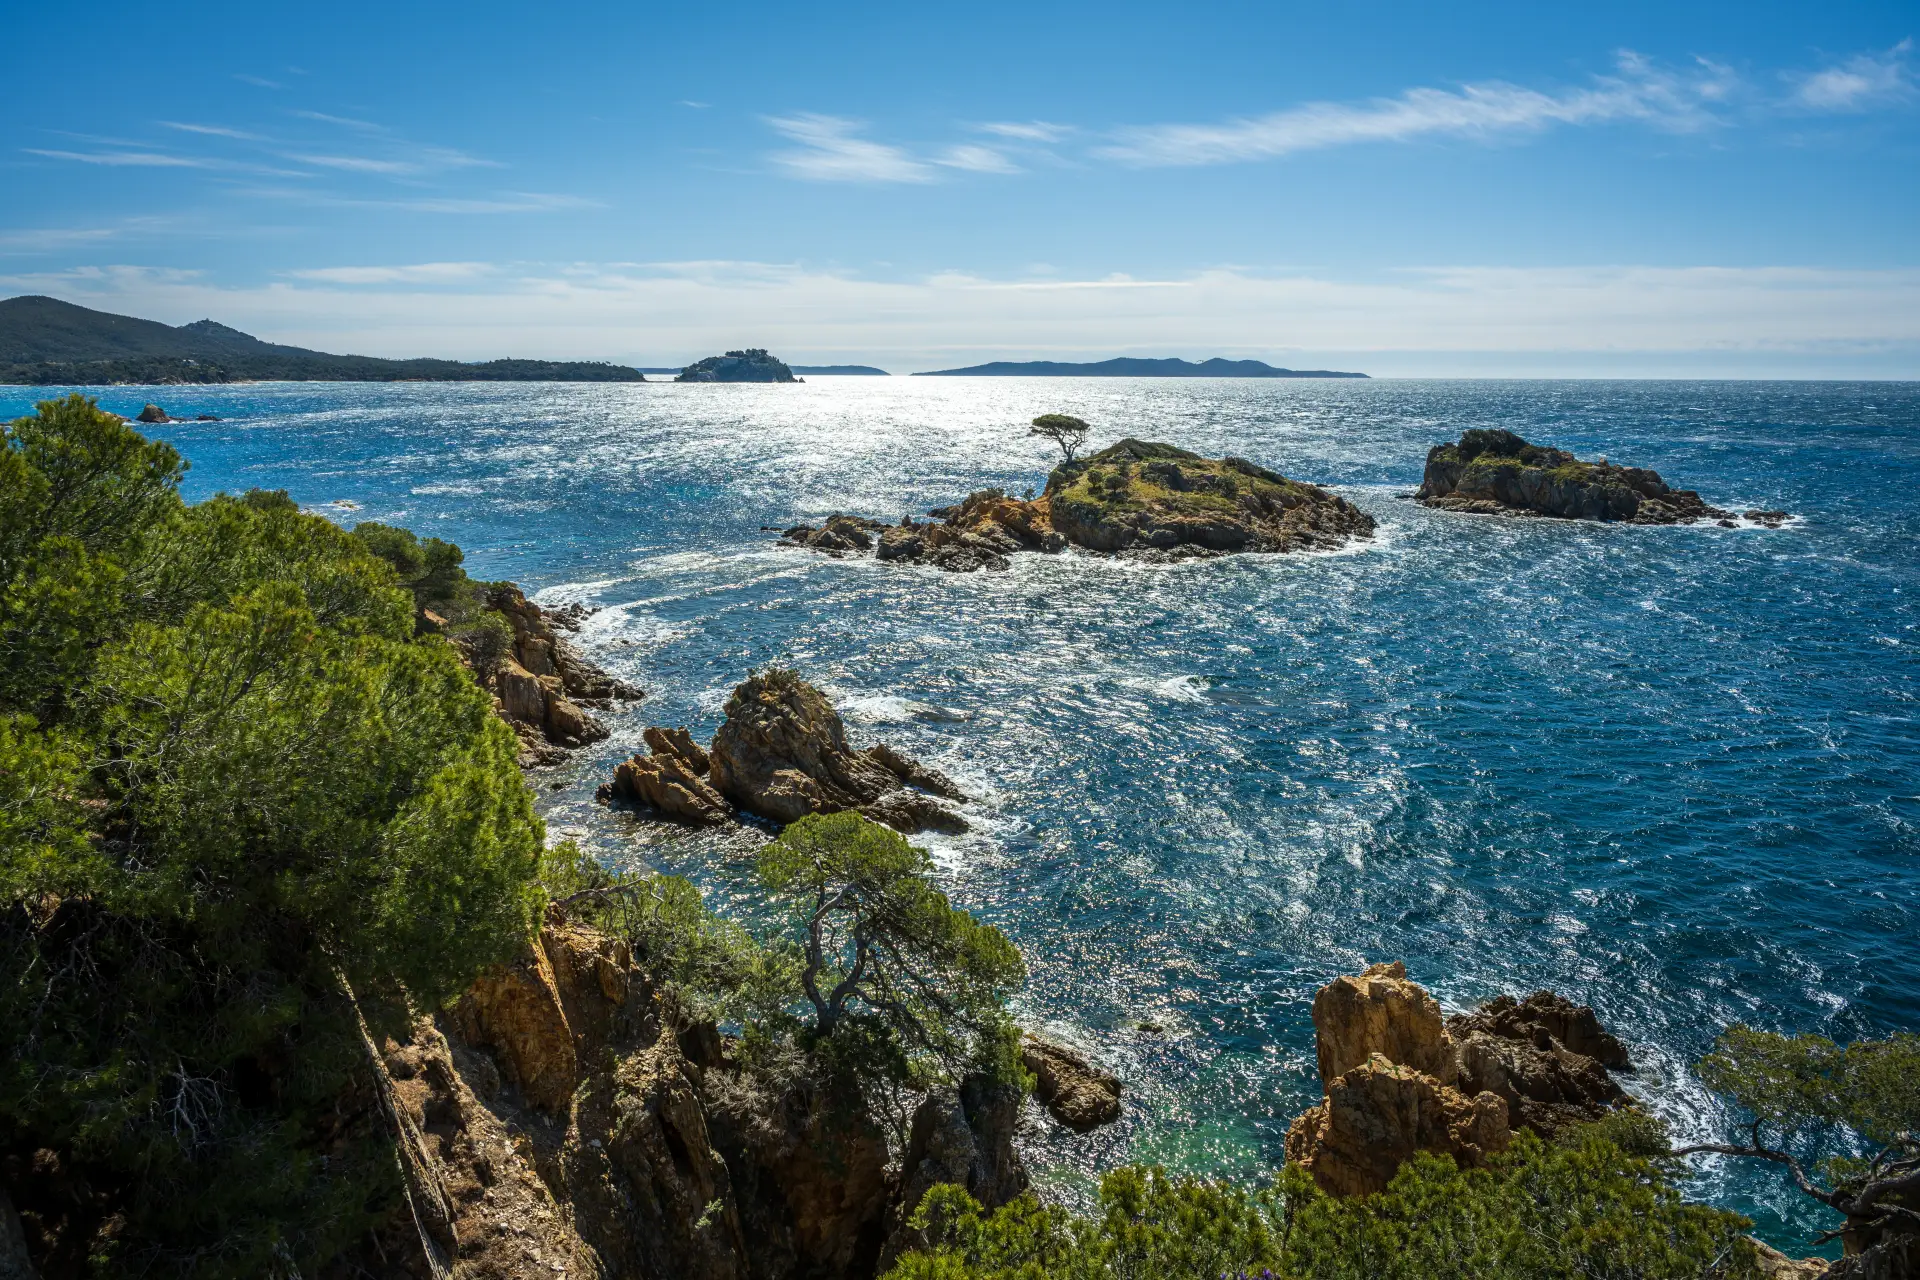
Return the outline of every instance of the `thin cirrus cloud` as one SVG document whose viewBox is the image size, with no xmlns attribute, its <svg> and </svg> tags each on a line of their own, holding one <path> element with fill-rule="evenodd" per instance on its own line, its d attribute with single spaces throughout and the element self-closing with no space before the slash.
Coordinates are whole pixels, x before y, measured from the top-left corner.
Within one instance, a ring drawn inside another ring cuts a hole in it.
<svg viewBox="0 0 1920 1280">
<path fill-rule="evenodd" d="M 204 168 L 215 167 L 211 162 L 195 158 L 155 152 L 136 151 L 116 152 L 80 152 L 53 149 L 23 148 L 24 153 L 43 157 L 101 166 L 129 167 Z"/>
<path fill-rule="evenodd" d="M 975 172 L 1007 174 L 1020 172 L 1020 168 L 1002 152 L 989 147 L 969 144 L 951 147 L 937 158 L 934 163 L 951 168 Z"/>
<path fill-rule="evenodd" d="M 822 114 L 805 113 L 768 119 L 769 126 L 799 146 L 773 154 L 773 162 L 792 176 L 814 181 L 886 183 L 925 183 L 935 180 L 935 169 L 902 148 L 860 137 L 861 122 Z"/>
<path fill-rule="evenodd" d="M 1717 122 L 1714 107 L 1730 98 L 1737 81 L 1728 69 L 1702 59 L 1689 73 L 1667 71 L 1634 53 L 1622 53 L 1614 76 L 1597 77 L 1587 86 L 1555 94 L 1499 82 L 1466 85 L 1455 91 L 1418 87 L 1395 97 L 1359 103 L 1314 103 L 1262 116 L 1219 123 L 1154 125 L 1119 130 L 1114 143 L 1096 150 L 1099 156 L 1138 166 L 1195 166 L 1267 159 L 1307 150 L 1370 142 L 1397 142 L 1445 136 L 1476 138 L 1539 132 L 1554 126 L 1635 122 L 1675 131 L 1696 131 Z"/>
<path fill-rule="evenodd" d="M 978 125 L 979 131 L 1016 141 L 1043 143 L 1061 142 L 1075 132 L 1074 127 L 1042 121 L 1024 122 L 989 122 Z"/>
<path fill-rule="evenodd" d="M 1799 78 L 1793 97 L 1795 105 L 1819 111 L 1846 112 L 1864 110 L 1884 102 L 1897 101 L 1912 96 L 1913 87 L 1907 62 L 1915 44 L 1907 38 L 1883 53 L 1858 55 L 1838 65 Z"/>
<path fill-rule="evenodd" d="M 197 135 L 217 137 L 235 140 L 257 142 L 267 140 L 261 135 L 223 126 L 162 120 L 157 123 L 166 128 Z"/>
<path fill-rule="evenodd" d="M 289 273 L 294 278 L 330 284 L 349 285 L 413 284 L 455 284 L 468 282 L 491 273 L 494 269 L 491 264 L 482 262 L 442 262 L 396 266 L 374 267 L 336 267 L 293 271 Z"/>
</svg>

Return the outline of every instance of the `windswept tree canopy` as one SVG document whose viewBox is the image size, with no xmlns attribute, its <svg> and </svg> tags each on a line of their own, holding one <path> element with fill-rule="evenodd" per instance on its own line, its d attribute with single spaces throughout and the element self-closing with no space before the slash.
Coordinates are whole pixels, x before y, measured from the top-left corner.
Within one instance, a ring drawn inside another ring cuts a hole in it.
<svg viewBox="0 0 1920 1280">
<path fill-rule="evenodd" d="M 854 1014 L 875 1014 L 884 1021 L 910 1051 L 925 1052 L 951 1065 L 972 1062 L 1005 1033 L 1004 1000 L 1026 977 L 1019 951 L 995 928 L 954 907 L 930 881 L 932 866 L 925 850 L 909 844 L 902 834 L 853 812 L 803 816 L 759 854 L 759 872 L 766 887 L 789 904 L 798 925 L 804 958 L 800 981 L 820 1035 L 829 1037 Z"/>
<path fill-rule="evenodd" d="M 1028 435 L 1050 440 L 1061 448 L 1066 462 L 1072 462 L 1080 448 L 1084 445 L 1092 429 L 1085 421 L 1071 415 L 1051 413 L 1033 419 Z"/>
</svg>

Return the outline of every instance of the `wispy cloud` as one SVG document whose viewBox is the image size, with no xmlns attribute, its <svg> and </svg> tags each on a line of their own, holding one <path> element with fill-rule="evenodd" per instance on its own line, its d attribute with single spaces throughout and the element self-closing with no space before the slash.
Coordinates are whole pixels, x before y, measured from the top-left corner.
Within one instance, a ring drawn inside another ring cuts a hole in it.
<svg viewBox="0 0 1920 1280">
<path fill-rule="evenodd" d="M 992 148 L 978 145 L 958 145 L 950 148 L 935 159 L 934 163 L 947 167 L 976 172 L 1006 174 L 1020 172 L 1019 166 L 1001 152 Z"/>
<path fill-rule="evenodd" d="M 267 140 L 261 135 L 223 126 L 162 120 L 157 122 L 163 127 L 193 134 L 219 137 L 236 140 L 259 142 Z"/>
<path fill-rule="evenodd" d="M 773 161 L 792 175 L 815 181 L 879 183 L 925 183 L 934 180 L 934 169 L 903 149 L 859 137 L 860 122 L 831 116 L 807 113 L 788 117 L 769 118 L 768 123 L 780 133 L 801 147 L 773 154 Z"/>
<path fill-rule="evenodd" d="M 706 102 L 693 100 L 678 100 L 677 105 L 694 109 L 698 109 L 702 110 L 710 108 L 711 104 Z"/>
<path fill-rule="evenodd" d="M 1716 121 L 1712 107 L 1728 98 L 1736 83 L 1732 71 L 1704 60 L 1685 73 L 1667 71 L 1634 53 L 1622 53 L 1616 75 L 1597 77 L 1588 86 L 1555 94 L 1499 82 L 1468 84 L 1457 91 L 1415 88 L 1395 98 L 1355 103 L 1314 103 L 1258 117 L 1213 124 L 1154 125 L 1120 130 L 1117 142 L 1095 154 L 1141 166 L 1204 165 L 1273 158 L 1305 150 L 1368 142 L 1403 142 L 1425 137 L 1485 138 L 1505 134 L 1537 132 L 1556 125 L 1587 125 L 1631 121 L 1679 131 L 1700 129 Z"/>
<path fill-rule="evenodd" d="M 300 153 L 289 153 L 286 158 L 297 162 L 314 166 L 351 172 L 390 175 L 409 175 L 421 172 L 422 166 L 410 162 L 367 157 Z"/>
<path fill-rule="evenodd" d="M 1912 96 L 1913 88 L 1908 62 L 1914 46 L 1912 39 L 1906 39 L 1883 53 L 1858 55 L 1836 66 L 1800 77 L 1793 96 L 1796 105 L 1820 111 L 1859 111 L 1884 102 L 1901 100 Z"/>
<path fill-rule="evenodd" d="M 15 253 L 37 253 L 95 243 L 113 238 L 117 233 L 113 228 L 47 228 L 0 232 L 0 252 Z"/>
<path fill-rule="evenodd" d="M 491 264 L 482 262 L 443 262 L 383 267 L 336 267 L 293 271 L 288 274 L 295 278 L 332 284 L 369 285 L 402 283 L 419 284 L 450 284 L 465 283 L 491 273 L 494 269 Z"/>
<path fill-rule="evenodd" d="M 385 127 L 374 122 L 338 116 L 316 111 L 300 109 L 288 113 L 294 117 L 358 130 L 363 132 L 382 133 L 388 132 Z"/>
<path fill-rule="evenodd" d="M 1071 126 L 1041 121 L 1023 122 L 987 122 L 976 126 L 980 131 L 1006 138 L 1020 141 L 1050 143 L 1062 141 L 1077 131 Z"/>
<path fill-rule="evenodd" d="M 95 165 L 125 167 L 202 168 L 214 167 L 211 162 L 196 158 L 152 152 L 79 152 L 49 149 L 23 148 L 27 154 Z"/>
<path fill-rule="evenodd" d="M 255 87 L 278 90 L 284 88 L 282 84 L 266 78 L 244 73 L 235 73 L 233 78 L 238 81 Z"/>
</svg>

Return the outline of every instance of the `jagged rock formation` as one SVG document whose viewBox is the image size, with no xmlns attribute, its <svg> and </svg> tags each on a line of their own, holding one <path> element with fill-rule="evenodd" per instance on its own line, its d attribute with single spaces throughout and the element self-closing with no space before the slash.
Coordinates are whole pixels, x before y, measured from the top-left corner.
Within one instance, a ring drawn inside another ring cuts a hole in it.
<svg viewBox="0 0 1920 1280">
<path fill-rule="evenodd" d="M 775 1083 L 738 1066 L 712 1024 L 688 1022 L 633 963 L 623 944 L 568 921 L 557 909 L 518 962 L 485 976 L 449 1014 L 416 1018 L 405 1037 L 385 1040 L 370 1089 L 395 1098 L 408 1159 L 411 1207 L 366 1245 L 366 1257 L 341 1259 L 333 1274 L 543 1280 L 559 1277 L 672 1277 L 690 1280 L 853 1280 L 874 1275 L 879 1262 L 919 1243 L 902 1225 L 927 1189 L 942 1181 L 959 1182 L 985 1203 L 1002 1204 L 1028 1185 L 1010 1140 L 1020 1099 L 973 1080 L 922 1103 L 898 1164 L 873 1119 L 804 1076 Z"/>
<path fill-rule="evenodd" d="M 753 348 L 726 352 L 723 356 L 708 357 L 686 367 L 676 378 L 676 382 L 725 382 L 790 383 L 800 381 L 786 364 L 773 357 L 764 349 Z"/>
<path fill-rule="evenodd" d="M 663 817 L 699 826 L 722 824 L 732 817 L 732 808 L 707 780 L 711 760 L 684 729 L 647 728 L 643 733 L 651 754 L 636 755 L 616 767 L 612 782 L 602 787 L 597 798 L 606 801 L 621 801 L 649 808 Z"/>
<path fill-rule="evenodd" d="M 1359 975 L 1338 977 L 1317 993 L 1312 1011 L 1325 1100 L 1296 1119 L 1286 1139 L 1288 1158 L 1308 1169 L 1325 1191 L 1344 1196 L 1382 1190 L 1406 1158 L 1421 1150 L 1447 1154 L 1469 1168 L 1508 1145 L 1512 1128 L 1526 1127 L 1546 1137 L 1569 1124 L 1598 1118 L 1629 1100 L 1607 1071 L 1631 1069 L 1620 1042 L 1601 1027 L 1591 1009 L 1544 991 L 1520 1001 L 1501 996 L 1473 1012 L 1444 1019 L 1437 1001 L 1407 977 L 1403 963 L 1373 965 Z"/>
<path fill-rule="evenodd" d="M 576 607 L 549 613 L 531 601 L 512 583 L 501 583 L 488 590 L 486 604 L 509 622 L 514 636 L 510 653 L 501 657 L 483 677 L 496 699 L 499 712 L 522 739 L 522 766 L 558 763 L 569 750 L 607 737 L 607 730 L 583 708 L 605 709 L 617 701 L 639 700 L 643 691 L 585 661 L 558 631 L 576 630 L 585 611 Z"/>
<path fill-rule="evenodd" d="M 144 424 L 166 424 L 174 421 L 161 406 L 151 403 L 146 403 L 138 415 L 136 420 Z"/>
<path fill-rule="evenodd" d="M 848 745 L 844 723 L 824 695 L 791 672 L 776 669 L 754 675 L 735 688 L 726 706 L 726 719 L 704 752 L 684 729 L 648 728 L 644 735 L 650 750 L 617 766 L 613 780 L 596 793 L 601 802 L 623 801 L 650 809 L 661 817 L 697 825 L 715 825 L 730 820 L 736 808 L 785 825 L 807 814 L 855 810 L 908 834 L 929 830 L 956 832 L 968 829 L 964 818 L 942 801 L 964 802 L 967 798 L 951 779 L 882 743 L 859 751 Z"/>
<path fill-rule="evenodd" d="M 1097 1068 L 1071 1050 L 1028 1034 L 1022 1038 L 1021 1050 L 1022 1066 L 1035 1077 L 1035 1096 L 1061 1124 L 1081 1134 L 1120 1118 L 1121 1083 L 1116 1077 Z"/>
<path fill-rule="evenodd" d="M 981 490 L 954 506 L 931 512 L 940 523 L 915 523 L 910 516 L 893 528 L 859 517 L 835 516 L 819 527 L 800 525 L 782 534 L 790 543 L 837 554 L 866 551 L 878 532 L 877 558 L 895 562 L 928 564 L 953 571 L 1008 569 L 1008 556 L 1023 551 L 1058 552 L 1069 546 L 1150 561 L 1168 561 L 1236 553 L 1335 549 L 1352 540 L 1372 537 L 1375 520 L 1339 496 L 1235 457 L 1216 461 L 1170 445 L 1126 439 L 1093 455 L 1055 467 L 1039 499 L 1014 499 L 997 490 Z"/>
<path fill-rule="evenodd" d="M 1568 452 L 1532 444 L 1505 430 L 1475 429 L 1464 432 L 1458 443 L 1441 443 L 1429 451 L 1422 484 L 1414 497 L 1425 505 L 1449 511 L 1649 524 L 1692 523 L 1709 518 L 1732 528 L 1734 513 L 1707 505 L 1695 491 L 1671 489 L 1654 470 L 1583 461 Z M 1756 510 L 1745 513 L 1753 522 L 1775 528 L 1787 518 L 1786 512 Z"/>
</svg>

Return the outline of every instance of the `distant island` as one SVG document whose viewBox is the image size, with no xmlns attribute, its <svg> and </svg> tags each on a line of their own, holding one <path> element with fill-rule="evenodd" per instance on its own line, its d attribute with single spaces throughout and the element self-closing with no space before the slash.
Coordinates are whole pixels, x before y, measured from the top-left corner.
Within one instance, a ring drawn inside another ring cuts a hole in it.
<svg viewBox="0 0 1920 1280">
<path fill-rule="evenodd" d="M 686 367 L 675 380 L 686 383 L 791 383 L 797 381 L 791 368 L 760 347 L 725 352 L 722 356 L 708 357 Z"/>
<path fill-rule="evenodd" d="M 645 382 L 639 369 L 610 363 L 502 359 L 474 364 L 431 358 L 398 360 L 334 354 L 269 343 L 207 318 L 180 326 L 97 311 L 45 296 L 20 296 L 0 301 L 0 384 L 39 385 L 147 384 L 152 385 L 213 384 L 243 381 L 506 381 Z"/>
<path fill-rule="evenodd" d="M 796 365 L 791 367 L 796 374 L 808 375 L 857 376 L 891 376 L 889 371 L 877 367 L 862 365 L 831 365 L 809 366 Z"/>
<path fill-rule="evenodd" d="M 1045 361 L 1010 362 L 1000 361 L 962 368 L 922 372 L 912 376 L 1045 376 L 1068 377 L 1225 377 L 1248 378 L 1368 378 L 1364 373 L 1321 370 L 1296 370 L 1274 367 L 1257 360 L 1232 360 L 1216 357 L 1197 363 L 1178 358 L 1120 358 L 1088 363 Z"/>
</svg>

